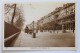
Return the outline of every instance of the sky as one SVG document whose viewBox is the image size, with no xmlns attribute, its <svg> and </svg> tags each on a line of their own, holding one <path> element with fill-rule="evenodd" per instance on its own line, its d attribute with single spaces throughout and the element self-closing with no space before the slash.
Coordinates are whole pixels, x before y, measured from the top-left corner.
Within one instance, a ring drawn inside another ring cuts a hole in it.
<svg viewBox="0 0 80 53">
<path fill-rule="evenodd" d="M 25 25 L 29 24 L 33 21 L 34 21 L 38 22 L 36 21 L 40 19 L 44 16 L 45 16 L 51 12 L 55 10 L 54 9 L 57 7 L 59 7 L 64 6 L 62 5 L 66 3 L 64 2 L 65 3 L 60 2 L 62 3 L 58 2 L 60 3 L 56 2 L 55 3 L 53 2 L 34 2 L 30 3 L 23 3 L 21 4 L 22 6 L 24 16 L 25 20 Z"/>
</svg>

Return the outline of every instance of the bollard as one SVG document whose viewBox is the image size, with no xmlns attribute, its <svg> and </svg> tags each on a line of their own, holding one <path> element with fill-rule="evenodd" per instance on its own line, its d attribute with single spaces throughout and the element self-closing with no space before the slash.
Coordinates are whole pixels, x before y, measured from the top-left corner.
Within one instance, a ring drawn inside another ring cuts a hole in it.
<svg viewBox="0 0 80 53">
<path fill-rule="evenodd" d="M 36 38 L 36 33 L 33 33 L 33 38 Z"/>
</svg>

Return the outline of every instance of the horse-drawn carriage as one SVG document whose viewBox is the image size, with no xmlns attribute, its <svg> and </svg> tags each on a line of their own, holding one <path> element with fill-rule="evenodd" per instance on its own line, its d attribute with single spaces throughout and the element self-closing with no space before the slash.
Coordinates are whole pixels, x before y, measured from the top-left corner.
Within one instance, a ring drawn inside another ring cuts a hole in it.
<svg viewBox="0 0 80 53">
<path fill-rule="evenodd" d="M 28 28 L 27 26 L 25 29 L 25 33 L 27 33 L 32 34 L 33 30 Z"/>
</svg>

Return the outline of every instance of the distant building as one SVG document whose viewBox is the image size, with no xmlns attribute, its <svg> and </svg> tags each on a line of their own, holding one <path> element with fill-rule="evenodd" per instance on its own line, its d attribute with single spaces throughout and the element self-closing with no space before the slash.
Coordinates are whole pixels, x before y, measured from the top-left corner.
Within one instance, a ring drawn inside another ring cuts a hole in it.
<svg viewBox="0 0 80 53">
<path fill-rule="evenodd" d="M 33 25 L 33 21 L 32 23 L 27 25 L 28 28 L 32 30 L 33 30 L 33 26 L 36 31 L 37 28 L 37 24 L 38 23 L 34 22 L 34 27 Z"/>
</svg>

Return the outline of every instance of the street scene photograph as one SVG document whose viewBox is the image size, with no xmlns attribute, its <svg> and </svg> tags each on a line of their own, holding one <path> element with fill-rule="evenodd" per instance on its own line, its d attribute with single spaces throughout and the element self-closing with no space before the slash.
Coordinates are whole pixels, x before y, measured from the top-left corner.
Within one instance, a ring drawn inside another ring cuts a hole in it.
<svg viewBox="0 0 80 53">
<path fill-rule="evenodd" d="M 75 33 L 76 29 L 75 28 L 75 18 L 76 20 L 75 13 L 75 3 L 59 2 L 30 2 L 28 3 L 4 3 L 4 10 L 3 8 L 4 12 L 3 10 L 4 18 L 4 47 L 75 47 L 75 36 L 76 38 Z"/>
</svg>

